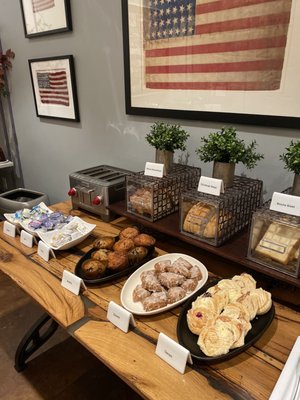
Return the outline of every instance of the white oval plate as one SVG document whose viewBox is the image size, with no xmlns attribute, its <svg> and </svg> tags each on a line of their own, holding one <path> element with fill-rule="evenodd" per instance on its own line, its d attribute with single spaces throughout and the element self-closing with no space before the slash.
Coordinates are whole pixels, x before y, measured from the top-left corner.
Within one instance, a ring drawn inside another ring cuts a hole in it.
<svg viewBox="0 0 300 400">
<path fill-rule="evenodd" d="M 149 261 L 143 265 L 132 274 L 128 279 L 124 285 L 122 289 L 120 297 L 122 305 L 130 312 L 137 315 L 152 315 L 160 313 L 176 307 L 187 300 L 191 296 L 205 284 L 208 278 L 208 272 L 205 266 L 201 262 L 194 258 L 190 256 L 184 254 L 176 253 L 170 253 L 155 258 Z M 143 307 L 141 302 L 133 302 L 132 295 L 133 291 L 137 285 L 141 283 L 140 275 L 143 271 L 152 270 L 154 269 L 154 266 L 157 262 L 165 260 L 170 260 L 172 262 L 181 257 L 182 257 L 193 265 L 196 265 L 200 270 L 202 274 L 202 279 L 199 281 L 197 286 L 194 291 L 188 294 L 182 299 L 174 303 L 168 305 L 159 309 L 151 311 L 145 311 Z"/>
</svg>

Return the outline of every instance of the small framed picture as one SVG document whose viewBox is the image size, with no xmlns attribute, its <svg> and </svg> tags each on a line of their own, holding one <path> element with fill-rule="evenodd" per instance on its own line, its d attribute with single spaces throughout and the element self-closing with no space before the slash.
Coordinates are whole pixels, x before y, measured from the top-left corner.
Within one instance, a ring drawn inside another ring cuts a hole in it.
<svg viewBox="0 0 300 400">
<path fill-rule="evenodd" d="M 72 30 L 72 25 L 70 4 L 70 0 L 20 0 L 20 2 L 23 20 L 25 35 L 28 38 L 32 37 L 52 34 L 61 32 L 70 31 Z"/>
<path fill-rule="evenodd" d="M 29 60 L 29 65 L 33 89 L 35 103 L 36 113 L 38 117 L 44 117 L 57 118 L 67 120 L 79 121 L 79 113 L 75 75 L 74 60 L 72 55 L 67 55 L 63 56 L 51 57 L 46 58 L 34 59 Z"/>
</svg>

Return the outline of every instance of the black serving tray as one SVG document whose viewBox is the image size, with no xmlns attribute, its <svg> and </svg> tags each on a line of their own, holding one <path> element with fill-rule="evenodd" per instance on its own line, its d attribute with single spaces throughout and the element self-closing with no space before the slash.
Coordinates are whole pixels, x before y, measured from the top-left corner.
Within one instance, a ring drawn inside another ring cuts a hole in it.
<svg viewBox="0 0 300 400">
<path fill-rule="evenodd" d="M 209 283 L 204 286 L 191 297 L 187 301 L 184 305 L 179 316 L 177 327 L 177 336 L 180 344 L 190 351 L 192 357 L 205 364 L 211 364 L 221 362 L 228 360 L 244 351 L 260 338 L 262 335 L 270 325 L 275 315 L 275 309 L 273 303 L 270 310 L 266 314 L 255 317 L 251 322 L 252 328 L 247 334 L 245 338 L 245 344 L 238 348 L 230 350 L 229 353 L 219 356 L 212 357 L 204 355 L 197 343 L 198 335 L 192 333 L 189 329 L 186 316 L 188 311 L 191 308 L 193 300 L 194 302 L 198 296 L 207 291 L 208 288 L 217 284 L 218 280 Z"/>
<path fill-rule="evenodd" d="M 91 254 L 97 250 L 94 248 L 90 249 L 77 263 L 75 269 L 75 275 L 79 277 L 87 284 L 100 284 L 112 281 L 124 276 L 128 275 L 134 272 L 138 268 L 147 262 L 156 257 L 155 247 L 153 246 L 148 249 L 148 253 L 146 257 L 139 262 L 124 269 L 120 271 L 115 271 L 107 269 L 101 277 L 93 279 L 87 279 L 82 271 L 81 267 L 83 262 L 91 258 Z"/>
</svg>

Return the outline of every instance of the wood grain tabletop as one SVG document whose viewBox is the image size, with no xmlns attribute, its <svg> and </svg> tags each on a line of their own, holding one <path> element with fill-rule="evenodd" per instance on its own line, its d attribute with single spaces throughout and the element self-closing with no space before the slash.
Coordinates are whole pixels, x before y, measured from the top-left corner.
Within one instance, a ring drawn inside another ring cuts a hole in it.
<svg viewBox="0 0 300 400">
<path fill-rule="evenodd" d="M 0 269 L 12 279 L 50 314 L 60 325 L 66 328 L 76 322 L 84 321 L 72 335 L 93 354 L 112 370 L 143 397 L 149 399 L 257 399 L 261 400 L 268 399 L 282 370 L 294 343 L 300 332 L 300 313 L 275 302 L 275 316 L 271 324 L 259 340 L 246 350 L 233 358 L 216 364 L 208 365 L 202 364 L 196 359 L 192 365 L 187 366 L 185 373 L 181 374 L 155 355 L 156 344 L 160 331 L 178 342 L 176 331 L 180 307 L 152 316 L 135 316 L 136 326 L 126 334 L 110 323 L 107 318 L 107 308 L 111 300 L 120 305 L 120 292 L 128 277 L 124 277 L 109 283 L 89 286 L 78 297 L 61 286 L 61 279 L 64 268 L 74 273 L 77 261 L 90 249 L 95 238 L 104 235 L 116 236 L 121 228 L 130 224 L 123 216 L 109 223 L 103 222 L 95 216 L 76 210 L 71 210 L 70 202 L 53 205 L 52 209 L 79 216 L 86 221 L 97 225 L 92 235 L 79 245 L 66 251 L 56 252 L 56 257 L 46 262 L 37 253 L 37 245 L 30 249 L 20 243 L 20 237 L 10 238 L 1 231 L 0 236 Z M 157 249 L 157 254 L 163 254 L 163 250 Z M 215 277 L 209 273 L 209 280 Z"/>
</svg>

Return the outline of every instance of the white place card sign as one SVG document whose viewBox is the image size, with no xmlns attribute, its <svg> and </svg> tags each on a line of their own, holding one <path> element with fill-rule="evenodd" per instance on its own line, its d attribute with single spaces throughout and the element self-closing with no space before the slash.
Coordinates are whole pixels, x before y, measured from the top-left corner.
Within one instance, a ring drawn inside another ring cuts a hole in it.
<svg viewBox="0 0 300 400">
<path fill-rule="evenodd" d="M 112 301 L 111 300 L 108 306 L 107 317 L 110 322 L 111 322 L 120 329 L 126 333 L 128 332 L 130 324 L 134 326 L 135 328 L 136 324 L 132 314 L 119 305 Z"/>
<path fill-rule="evenodd" d="M 33 235 L 32 235 L 24 230 L 22 230 L 20 235 L 20 239 L 21 243 L 28 247 L 32 248 L 33 247 L 34 239 Z"/>
<path fill-rule="evenodd" d="M 16 235 L 16 226 L 7 221 L 5 221 L 3 225 L 3 230 L 4 234 L 9 235 L 7 236 L 15 237 Z"/>
<path fill-rule="evenodd" d="M 179 372 L 183 374 L 185 370 L 187 362 L 192 363 L 192 359 L 189 351 L 185 348 L 164 334 L 160 332 L 157 344 L 155 353 L 166 362 Z"/>
<path fill-rule="evenodd" d="M 145 167 L 144 175 L 149 176 L 162 178 L 164 175 L 164 164 L 146 162 Z"/>
<path fill-rule="evenodd" d="M 271 204 L 270 206 L 270 210 L 276 211 L 296 216 L 300 216 L 300 197 L 298 196 L 289 195 L 277 192 L 274 192 L 272 198 Z"/>
<path fill-rule="evenodd" d="M 81 285 L 86 289 L 86 287 L 82 279 L 78 277 L 72 273 L 64 269 L 61 284 L 62 286 L 76 295 L 79 295 L 80 291 Z"/>
<path fill-rule="evenodd" d="M 198 187 L 198 191 L 203 193 L 210 194 L 218 196 L 222 193 L 224 193 L 224 185 L 223 180 L 204 176 L 201 176 L 199 182 Z"/>
<path fill-rule="evenodd" d="M 52 249 L 41 240 L 40 240 L 38 244 L 38 255 L 43 258 L 46 262 L 48 262 L 51 256 L 55 258 L 56 258 L 54 253 L 53 249 Z"/>
</svg>

